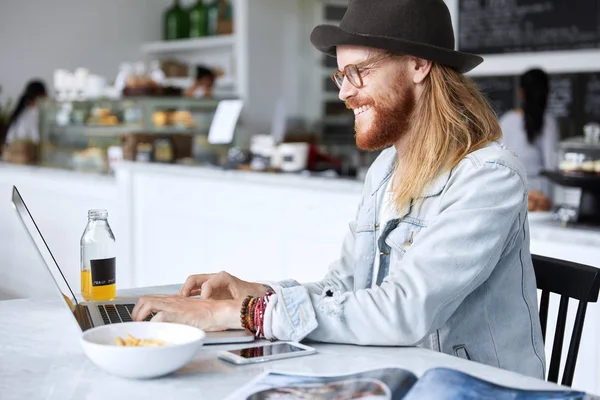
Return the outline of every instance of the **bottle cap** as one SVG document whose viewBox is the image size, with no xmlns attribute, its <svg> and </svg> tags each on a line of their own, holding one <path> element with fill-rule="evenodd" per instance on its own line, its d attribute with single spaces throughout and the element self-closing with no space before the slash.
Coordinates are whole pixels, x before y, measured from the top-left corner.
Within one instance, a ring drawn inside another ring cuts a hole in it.
<svg viewBox="0 0 600 400">
<path fill-rule="evenodd" d="M 108 211 L 104 209 L 92 209 L 88 211 L 88 218 L 91 219 L 107 219 L 108 215 Z"/>
</svg>

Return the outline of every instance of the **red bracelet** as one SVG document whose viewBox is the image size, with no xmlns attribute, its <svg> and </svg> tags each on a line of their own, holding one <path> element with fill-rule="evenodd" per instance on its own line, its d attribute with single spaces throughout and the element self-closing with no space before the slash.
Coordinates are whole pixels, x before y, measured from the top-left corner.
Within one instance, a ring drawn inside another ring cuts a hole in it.
<svg viewBox="0 0 600 400">
<path fill-rule="evenodd" d="M 257 326 L 257 336 L 259 337 L 263 337 L 264 335 L 263 327 L 264 323 L 264 311 L 266 302 L 265 298 L 267 296 L 263 296 L 257 307 L 257 311 L 259 324 Z"/>
<path fill-rule="evenodd" d="M 252 310 L 253 314 L 253 325 L 252 330 L 255 334 L 256 337 L 260 337 L 259 334 L 260 312 L 259 314 L 260 307 L 259 309 L 261 302 L 262 304 L 262 297 L 257 299 L 255 306 L 254 304 L 254 309 Z"/>
<path fill-rule="evenodd" d="M 264 318 L 266 313 L 266 309 L 270 300 L 270 296 L 274 293 L 268 291 L 261 299 L 257 305 L 258 311 L 258 323 L 256 327 L 257 329 L 257 337 L 264 338 Z"/>
</svg>

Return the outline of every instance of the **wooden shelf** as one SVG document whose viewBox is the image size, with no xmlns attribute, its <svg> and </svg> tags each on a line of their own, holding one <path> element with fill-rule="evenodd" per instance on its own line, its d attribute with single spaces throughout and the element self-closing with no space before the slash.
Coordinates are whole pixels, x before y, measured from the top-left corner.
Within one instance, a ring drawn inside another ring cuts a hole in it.
<svg viewBox="0 0 600 400">
<path fill-rule="evenodd" d="M 234 33 L 229 35 L 225 35 L 211 36 L 203 38 L 174 40 L 170 41 L 161 41 L 144 44 L 142 47 L 142 51 L 147 54 L 154 54 L 180 52 L 189 52 L 201 50 L 226 50 L 232 48 L 235 42 L 235 37 Z"/>
</svg>

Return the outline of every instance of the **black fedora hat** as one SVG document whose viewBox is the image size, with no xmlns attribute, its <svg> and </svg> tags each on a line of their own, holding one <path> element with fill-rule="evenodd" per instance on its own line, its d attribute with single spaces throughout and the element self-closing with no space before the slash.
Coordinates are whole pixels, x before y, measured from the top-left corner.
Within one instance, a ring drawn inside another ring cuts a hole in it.
<svg viewBox="0 0 600 400">
<path fill-rule="evenodd" d="M 311 34 L 311 42 L 319 50 L 332 56 L 336 56 L 336 45 L 355 45 L 382 49 L 415 56 L 453 67 L 460 73 L 468 72 L 484 61 L 480 56 L 454 50 L 455 42 L 453 28 L 449 11 L 443 0 L 351 0 L 339 27 L 332 25 L 318 25 Z"/>
</svg>

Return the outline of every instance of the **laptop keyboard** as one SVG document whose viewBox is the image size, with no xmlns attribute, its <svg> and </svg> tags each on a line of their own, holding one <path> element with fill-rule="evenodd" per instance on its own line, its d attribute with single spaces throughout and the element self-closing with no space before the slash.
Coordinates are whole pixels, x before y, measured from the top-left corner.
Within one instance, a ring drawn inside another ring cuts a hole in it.
<svg viewBox="0 0 600 400">
<path fill-rule="evenodd" d="M 103 320 L 104 324 L 110 324 L 115 323 L 128 322 L 132 321 L 131 314 L 135 305 L 135 304 L 108 304 L 104 305 L 98 305 L 98 309 Z M 148 321 L 156 314 L 152 313 L 143 321 Z"/>
</svg>

